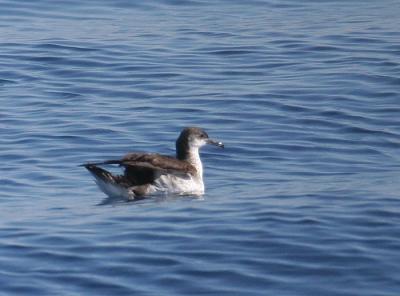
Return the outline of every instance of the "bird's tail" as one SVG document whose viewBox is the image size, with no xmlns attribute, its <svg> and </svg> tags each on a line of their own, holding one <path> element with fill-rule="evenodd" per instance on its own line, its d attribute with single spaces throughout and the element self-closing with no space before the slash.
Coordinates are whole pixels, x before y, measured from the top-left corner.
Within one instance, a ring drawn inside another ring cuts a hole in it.
<svg viewBox="0 0 400 296">
<path fill-rule="evenodd" d="M 91 163 L 82 165 L 83 166 L 98 180 L 98 179 L 104 181 L 102 182 L 118 183 L 119 176 L 115 176 L 111 173 L 108 171 L 97 166 L 99 164 L 106 164 L 104 163 Z"/>
<path fill-rule="evenodd" d="M 121 196 L 129 199 L 133 198 L 132 194 L 129 190 L 129 184 L 124 180 L 124 176 L 114 175 L 108 171 L 97 166 L 97 163 L 90 163 L 82 165 L 95 177 L 95 181 L 99 187 L 104 193 L 110 197 L 116 197 Z M 101 164 L 119 164 L 112 161 L 102 162 Z"/>
</svg>

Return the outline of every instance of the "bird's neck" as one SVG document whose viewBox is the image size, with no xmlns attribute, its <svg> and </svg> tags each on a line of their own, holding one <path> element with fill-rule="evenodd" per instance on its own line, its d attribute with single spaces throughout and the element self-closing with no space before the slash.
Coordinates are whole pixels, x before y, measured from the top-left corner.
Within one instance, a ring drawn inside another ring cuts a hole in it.
<svg viewBox="0 0 400 296">
<path fill-rule="evenodd" d="M 185 152 L 177 150 L 177 158 L 181 160 L 183 160 L 189 163 L 196 169 L 198 177 L 202 180 L 203 176 L 203 168 L 202 163 L 200 158 L 199 149 L 198 147 L 189 147 L 191 148 L 184 151 Z"/>
</svg>

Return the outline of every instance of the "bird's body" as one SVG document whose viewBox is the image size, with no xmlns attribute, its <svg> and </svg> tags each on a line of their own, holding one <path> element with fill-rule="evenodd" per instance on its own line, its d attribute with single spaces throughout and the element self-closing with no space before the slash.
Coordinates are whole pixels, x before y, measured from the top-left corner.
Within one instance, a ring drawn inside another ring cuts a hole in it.
<svg viewBox="0 0 400 296">
<path fill-rule="evenodd" d="M 116 160 L 110 160 L 99 163 L 89 163 L 84 165 L 93 175 L 97 184 L 104 193 L 111 197 L 119 196 L 129 199 L 133 199 L 157 193 L 190 194 L 200 195 L 204 193 L 203 168 L 199 153 L 199 148 L 206 144 L 212 144 L 223 147 L 222 143 L 213 141 L 209 139 L 207 134 L 202 129 L 191 127 L 183 130 L 176 142 L 176 151 L 177 157 L 166 156 L 154 153 L 128 153 L 122 159 Z M 109 164 L 116 164 L 125 168 L 123 175 L 114 175 L 99 166 Z"/>
</svg>

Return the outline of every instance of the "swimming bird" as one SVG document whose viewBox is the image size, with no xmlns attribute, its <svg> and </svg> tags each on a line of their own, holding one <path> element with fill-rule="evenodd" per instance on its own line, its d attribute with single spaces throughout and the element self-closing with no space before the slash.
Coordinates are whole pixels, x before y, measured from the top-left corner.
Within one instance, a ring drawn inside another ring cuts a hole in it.
<svg viewBox="0 0 400 296">
<path fill-rule="evenodd" d="M 204 193 L 203 168 L 199 153 L 199 149 L 206 144 L 210 144 L 223 148 L 223 143 L 210 139 L 208 135 L 203 129 L 196 127 L 186 127 L 181 132 L 176 142 L 176 157 L 167 156 L 155 153 L 147 153 L 135 152 L 126 154 L 122 159 L 114 160 L 109 160 L 97 163 L 87 163 L 82 165 L 95 177 L 95 181 L 101 190 L 110 197 L 121 197 L 131 200 L 142 198 L 145 196 L 157 193 L 189 194 L 200 195 Z M 115 175 L 104 169 L 98 166 L 116 164 L 124 168 L 124 173 L 121 175 Z"/>
</svg>

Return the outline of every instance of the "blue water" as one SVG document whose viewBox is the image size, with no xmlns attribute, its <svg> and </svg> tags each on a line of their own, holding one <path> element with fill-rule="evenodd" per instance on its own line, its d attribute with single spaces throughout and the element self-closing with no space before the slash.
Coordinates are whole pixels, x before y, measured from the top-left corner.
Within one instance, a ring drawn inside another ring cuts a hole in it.
<svg viewBox="0 0 400 296">
<path fill-rule="evenodd" d="M 396 1 L 260 1 L 161 0 L 151 1 L 28 1 L 0 0 L 0 295 L 394 295 L 400 295 L 400 4 Z M 212 137 L 225 142 L 226 150 L 206 147 L 202 154 L 205 170 L 206 193 L 202 198 L 169 196 L 136 202 L 110 201 L 99 191 L 88 172 L 77 166 L 84 162 L 118 157 L 129 151 L 148 151 L 173 154 L 175 140 L 181 128 L 192 125 L 204 127 Z"/>
</svg>

